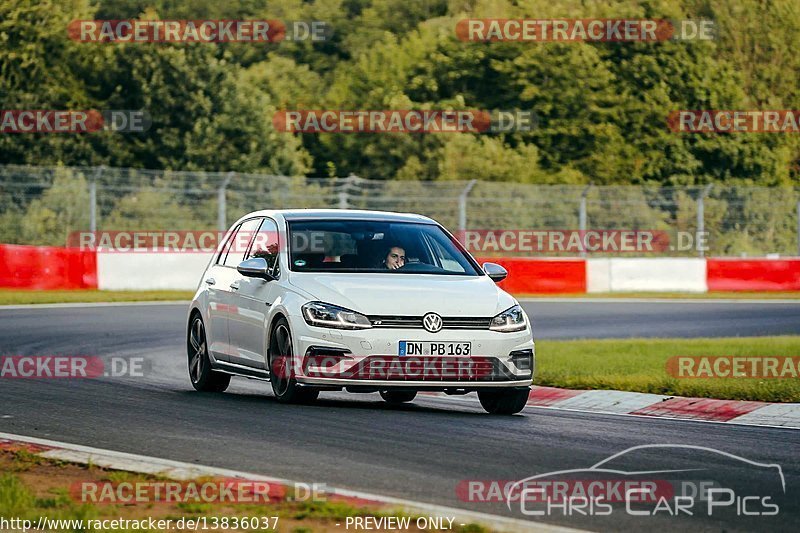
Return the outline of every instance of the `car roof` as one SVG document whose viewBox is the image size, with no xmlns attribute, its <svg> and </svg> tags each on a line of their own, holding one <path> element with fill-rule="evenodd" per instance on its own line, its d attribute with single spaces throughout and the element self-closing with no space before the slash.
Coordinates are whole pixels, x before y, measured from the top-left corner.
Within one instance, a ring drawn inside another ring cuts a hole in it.
<svg viewBox="0 0 800 533">
<path fill-rule="evenodd" d="M 288 221 L 313 220 L 363 220 L 393 222 L 436 223 L 431 219 L 421 215 L 410 213 L 400 213 L 384 211 L 337 209 L 292 209 L 288 210 L 268 210 L 258 211 L 248 214 L 245 218 L 257 216 L 279 216 Z"/>
</svg>

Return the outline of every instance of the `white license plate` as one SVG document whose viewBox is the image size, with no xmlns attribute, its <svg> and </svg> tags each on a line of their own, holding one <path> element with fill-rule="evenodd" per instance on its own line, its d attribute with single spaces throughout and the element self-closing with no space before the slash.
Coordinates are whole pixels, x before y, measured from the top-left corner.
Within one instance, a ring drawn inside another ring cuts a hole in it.
<svg viewBox="0 0 800 533">
<path fill-rule="evenodd" d="M 471 355 L 471 342 L 443 342 L 421 341 L 400 341 L 398 355 L 401 356 L 467 356 Z"/>
</svg>

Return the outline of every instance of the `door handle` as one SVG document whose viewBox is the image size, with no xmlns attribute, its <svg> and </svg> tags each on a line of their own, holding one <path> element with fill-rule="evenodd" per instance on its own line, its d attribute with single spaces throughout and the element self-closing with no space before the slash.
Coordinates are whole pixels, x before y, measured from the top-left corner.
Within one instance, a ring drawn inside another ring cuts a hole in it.
<svg viewBox="0 0 800 533">
<path fill-rule="evenodd" d="M 210 285 L 214 285 L 216 282 L 214 278 L 207 278 L 205 281 L 206 284 Z"/>
<path fill-rule="evenodd" d="M 232 283 L 228 286 L 233 290 L 238 290 L 239 288 L 239 282 L 237 281 Z"/>
</svg>

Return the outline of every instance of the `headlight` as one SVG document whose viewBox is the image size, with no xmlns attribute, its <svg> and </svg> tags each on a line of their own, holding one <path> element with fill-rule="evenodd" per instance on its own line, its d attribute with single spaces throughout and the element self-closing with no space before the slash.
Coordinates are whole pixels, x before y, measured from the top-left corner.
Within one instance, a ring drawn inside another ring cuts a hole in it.
<svg viewBox="0 0 800 533">
<path fill-rule="evenodd" d="M 367 317 L 359 313 L 330 304 L 319 302 L 311 302 L 302 306 L 302 310 L 303 316 L 307 324 L 314 326 L 341 329 L 363 329 L 373 327 Z"/>
<path fill-rule="evenodd" d="M 490 324 L 490 329 L 494 331 L 505 332 L 512 332 L 521 331 L 527 328 L 522 308 L 518 305 L 516 305 L 499 314 L 493 318 Z"/>
</svg>

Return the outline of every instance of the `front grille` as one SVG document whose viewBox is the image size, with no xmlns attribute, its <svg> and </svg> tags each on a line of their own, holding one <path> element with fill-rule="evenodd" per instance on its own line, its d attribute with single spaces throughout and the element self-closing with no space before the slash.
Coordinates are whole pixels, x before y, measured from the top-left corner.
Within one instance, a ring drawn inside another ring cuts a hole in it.
<svg viewBox="0 0 800 533">
<path fill-rule="evenodd" d="M 489 329 L 492 318 L 476 317 L 449 317 L 447 318 L 443 318 L 443 328 L 448 329 Z"/>
<path fill-rule="evenodd" d="M 423 329 L 423 316 L 398 316 L 372 315 L 367 317 L 374 328 L 415 329 Z M 492 318 L 480 317 L 442 317 L 443 325 L 442 329 L 459 329 L 488 330 Z"/>
</svg>

